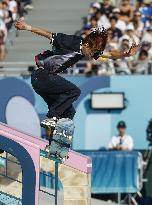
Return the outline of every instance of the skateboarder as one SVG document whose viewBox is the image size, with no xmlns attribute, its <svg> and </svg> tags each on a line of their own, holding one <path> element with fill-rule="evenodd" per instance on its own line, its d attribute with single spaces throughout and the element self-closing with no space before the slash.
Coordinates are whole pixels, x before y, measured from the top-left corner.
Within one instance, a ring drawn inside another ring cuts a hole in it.
<svg viewBox="0 0 152 205">
<path fill-rule="evenodd" d="M 107 30 L 103 28 L 101 29 L 95 29 L 89 32 L 91 33 L 83 39 L 81 37 L 73 35 L 68 35 L 61 33 L 53 33 L 40 28 L 38 28 L 28 24 L 23 20 L 19 19 L 15 25 L 18 30 L 25 30 L 39 35 L 44 37 L 48 39 L 52 45 L 52 50 L 48 50 L 35 56 L 35 61 L 38 68 L 32 73 L 31 82 L 33 87 L 36 93 L 40 95 L 48 105 L 48 109 L 47 118 L 41 122 L 41 126 L 48 128 L 55 127 L 57 120 L 61 118 L 66 118 L 73 119 L 75 112 L 75 110 L 72 104 L 79 96 L 81 92 L 79 88 L 75 85 L 59 75 L 58 74 L 64 71 L 68 68 L 72 66 L 77 62 L 84 57 L 90 59 L 92 58 L 96 60 L 101 56 L 108 58 L 115 59 L 127 57 L 134 55 L 137 51 L 139 47 L 135 42 L 127 52 L 118 51 L 105 53 L 104 50 L 106 45 L 108 37 Z"/>
</svg>

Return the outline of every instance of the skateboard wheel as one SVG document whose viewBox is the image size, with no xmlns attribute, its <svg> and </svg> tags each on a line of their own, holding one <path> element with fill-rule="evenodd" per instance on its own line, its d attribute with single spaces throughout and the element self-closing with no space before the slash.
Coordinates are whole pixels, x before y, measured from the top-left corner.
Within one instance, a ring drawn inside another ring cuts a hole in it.
<svg viewBox="0 0 152 205">
<path fill-rule="evenodd" d="M 54 129 L 53 134 L 56 134 L 58 132 L 55 130 Z"/>
<path fill-rule="evenodd" d="M 71 141 L 72 140 L 72 136 L 67 136 L 67 138 Z"/>
<path fill-rule="evenodd" d="M 48 152 L 49 152 L 49 146 L 46 146 L 45 151 Z"/>
<path fill-rule="evenodd" d="M 66 160 L 66 158 L 62 158 L 62 162 L 63 164 Z"/>
</svg>

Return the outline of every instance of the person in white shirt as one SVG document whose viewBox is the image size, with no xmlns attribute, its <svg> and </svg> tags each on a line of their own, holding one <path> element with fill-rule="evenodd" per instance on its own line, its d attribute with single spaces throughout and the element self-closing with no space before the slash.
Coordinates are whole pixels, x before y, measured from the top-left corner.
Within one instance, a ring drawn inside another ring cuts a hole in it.
<svg viewBox="0 0 152 205">
<path fill-rule="evenodd" d="M 114 8 L 113 11 L 113 16 L 114 16 L 118 19 L 116 25 L 116 27 L 122 31 L 123 33 L 126 29 L 126 25 L 127 26 L 125 22 L 124 21 L 120 19 L 120 9 L 118 8 Z"/>
<path fill-rule="evenodd" d="M 12 13 L 13 20 L 15 21 L 17 17 L 17 2 L 14 0 L 9 0 L 9 9 Z"/>
<path fill-rule="evenodd" d="M 127 151 L 127 150 L 129 151 L 133 150 L 134 145 L 133 140 L 134 139 L 130 136 L 126 134 L 126 123 L 124 121 L 120 121 L 117 126 L 118 131 L 118 135 L 117 136 L 113 136 L 108 145 L 108 149 L 113 150 L 122 150 Z"/>
<path fill-rule="evenodd" d="M 100 28 L 104 27 L 105 28 L 107 29 L 111 27 L 110 21 L 109 20 L 106 15 L 101 12 L 101 10 L 99 10 L 96 12 L 96 16 L 98 20 L 97 22 L 97 26 Z"/>
<path fill-rule="evenodd" d="M 132 23 L 130 23 L 126 26 L 126 30 L 124 35 L 119 39 L 119 41 L 120 45 L 122 41 L 125 37 L 125 39 L 128 38 L 129 40 L 129 46 L 132 45 L 133 42 L 136 42 L 138 44 L 140 41 L 138 37 L 136 35 L 134 31 L 135 29 Z"/>
</svg>

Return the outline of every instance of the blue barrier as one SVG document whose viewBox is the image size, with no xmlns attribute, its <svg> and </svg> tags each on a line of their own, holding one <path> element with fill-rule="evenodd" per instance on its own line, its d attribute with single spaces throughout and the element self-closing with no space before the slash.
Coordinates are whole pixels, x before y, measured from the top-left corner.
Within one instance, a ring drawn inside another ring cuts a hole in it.
<svg viewBox="0 0 152 205">
<path fill-rule="evenodd" d="M 140 190 L 139 175 L 139 168 L 138 164 L 140 156 L 140 154 L 139 153 L 135 151 L 131 152 L 121 151 L 83 151 L 80 153 L 82 153 L 92 158 L 93 171 L 92 174 L 92 193 L 135 193 Z"/>
</svg>

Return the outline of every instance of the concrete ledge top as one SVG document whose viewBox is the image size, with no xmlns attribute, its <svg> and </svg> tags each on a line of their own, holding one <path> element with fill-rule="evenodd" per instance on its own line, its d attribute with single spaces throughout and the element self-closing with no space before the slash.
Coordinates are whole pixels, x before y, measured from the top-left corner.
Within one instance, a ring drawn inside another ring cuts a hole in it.
<svg viewBox="0 0 152 205">
<path fill-rule="evenodd" d="M 37 147 L 38 145 L 40 149 L 43 150 L 45 149 L 46 145 L 48 145 L 48 141 L 40 138 L 39 137 L 35 137 L 31 135 L 18 130 L 15 128 L 13 128 L 3 123 L 0 123 L 0 134 L 3 135 L 6 133 L 6 137 L 7 135 L 8 134 L 13 135 L 14 140 L 16 136 L 17 137 L 21 138 L 22 140 L 26 140 L 37 145 Z"/>
</svg>

